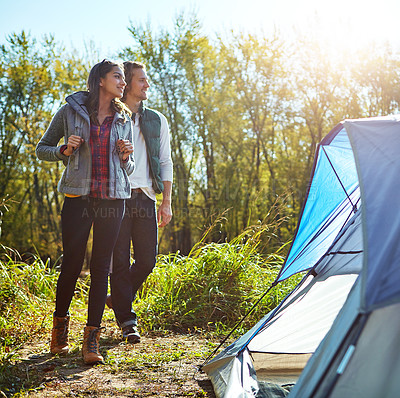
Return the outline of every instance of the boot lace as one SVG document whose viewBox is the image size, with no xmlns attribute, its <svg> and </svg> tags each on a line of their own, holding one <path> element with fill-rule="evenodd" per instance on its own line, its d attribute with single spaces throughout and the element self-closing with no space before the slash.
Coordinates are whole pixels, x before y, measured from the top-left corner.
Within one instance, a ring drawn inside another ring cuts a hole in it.
<svg viewBox="0 0 400 398">
<path fill-rule="evenodd" d="M 68 324 L 67 322 L 63 322 L 63 325 L 59 326 L 55 328 L 56 332 L 56 340 L 58 345 L 63 345 L 67 344 L 68 336 Z"/>
<path fill-rule="evenodd" d="M 97 354 L 99 351 L 99 347 L 97 337 L 100 332 L 106 328 L 102 327 L 99 327 L 101 328 L 94 329 L 90 331 L 88 339 L 88 352 L 95 353 Z"/>
</svg>

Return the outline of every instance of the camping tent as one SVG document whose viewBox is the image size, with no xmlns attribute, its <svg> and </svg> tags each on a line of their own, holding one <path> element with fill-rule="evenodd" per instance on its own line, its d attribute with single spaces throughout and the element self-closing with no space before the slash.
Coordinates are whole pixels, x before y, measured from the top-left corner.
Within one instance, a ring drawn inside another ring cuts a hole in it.
<svg viewBox="0 0 400 398">
<path fill-rule="evenodd" d="M 272 311 L 263 318 L 249 331 L 206 364 L 203 369 L 212 381 L 217 397 L 262 397 L 265 385 L 262 380 L 279 384 L 294 383 L 301 376 L 289 395 L 296 397 L 391 396 L 380 394 L 385 391 L 400 391 L 400 386 L 391 373 L 399 375 L 400 363 L 392 347 L 400 331 L 397 313 L 400 299 L 400 268 L 396 260 L 400 248 L 396 247 L 400 232 L 400 215 L 395 206 L 399 201 L 400 190 L 395 179 L 400 173 L 400 116 L 347 120 L 334 128 L 322 141 L 318 147 L 308 190 L 293 242 L 283 266 L 274 285 L 298 272 L 309 271 L 297 287 Z M 390 370 L 381 366 L 379 373 L 374 370 L 378 360 L 390 364 Z M 386 333 L 380 333 L 379 328 L 383 320 L 392 326 Z"/>
</svg>

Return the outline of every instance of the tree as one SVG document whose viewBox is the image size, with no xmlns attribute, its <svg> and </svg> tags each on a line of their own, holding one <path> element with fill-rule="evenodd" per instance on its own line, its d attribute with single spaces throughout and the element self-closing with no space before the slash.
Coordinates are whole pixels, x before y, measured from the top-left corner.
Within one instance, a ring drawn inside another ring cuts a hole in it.
<svg viewBox="0 0 400 398">
<path fill-rule="evenodd" d="M 348 111 L 349 117 L 357 117 L 361 114 L 369 117 L 393 114 L 398 112 L 400 108 L 400 61 L 399 54 L 394 53 L 393 49 L 388 44 L 381 46 L 374 44 L 367 48 L 360 50 L 356 53 L 356 60 L 349 67 L 349 73 L 351 77 L 352 85 L 352 97 L 357 99 L 350 104 L 357 103 L 358 107 L 356 109 L 349 107 Z"/>
<path fill-rule="evenodd" d="M 150 26 L 129 27 L 134 41 L 133 46 L 124 49 L 120 56 L 126 59 L 133 59 L 144 62 L 148 71 L 155 92 L 149 103 L 166 115 L 170 126 L 172 155 L 174 164 L 174 178 L 173 209 L 174 215 L 170 227 L 169 249 L 173 251 L 178 250 L 183 253 L 188 253 L 192 245 L 192 230 L 191 219 L 195 209 L 191 206 L 190 197 L 190 185 L 196 170 L 199 153 L 199 137 L 197 129 L 193 124 L 193 113 L 190 108 L 193 100 L 193 77 L 191 67 L 195 65 L 201 67 L 200 58 L 196 55 L 202 42 L 208 40 L 199 34 L 200 25 L 195 17 L 187 21 L 181 16 L 177 18 L 173 33 L 162 30 L 158 34 L 154 34 Z"/>
<path fill-rule="evenodd" d="M 53 113 L 61 104 L 67 92 L 83 87 L 82 77 L 85 70 L 82 62 L 74 56 L 68 57 L 52 36 L 45 37 L 39 42 L 23 31 L 19 34 L 8 35 L 7 44 L 0 47 L 1 58 L 0 65 L 1 74 L 0 85 L 0 140 L 1 150 L 0 165 L 2 172 L 0 176 L 0 198 L 4 198 L 7 193 L 15 202 L 4 217 L 3 242 L 24 251 L 36 244 L 40 252 L 50 250 L 53 255 L 60 254 L 61 239 L 58 218 L 61 208 L 59 195 L 57 191 L 57 183 L 61 174 L 61 165 L 57 163 L 39 163 L 35 155 L 35 146 L 46 129 Z"/>
<path fill-rule="evenodd" d="M 242 181 L 243 208 L 242 221 L 242 228 L 246 227 L 248 223 L 264 217 L 266 211 L 274 202 L 279 191 L 279 172 L 278 168 L 279 160 L 277 156 L 282 143 L 278 136 L 288 119 L 290 96 L 287 84 L 287 74 L 284 61 L 285 53 L 284 43 L 276 35 L 269 38 L 248 34 L 239 34 L 232 37 L 229 45 L 223 47 L 227 60 L 227 73 L 234 85 L 237 97 L 236 108 L 242 112 L 242 139 L 245 144 L 243 148 L 243 158 L 245 162 L 241 170 L 243 174 Z M 253 219 L 250 215 L 251 203 L 257 202 Z"/>
</svg>

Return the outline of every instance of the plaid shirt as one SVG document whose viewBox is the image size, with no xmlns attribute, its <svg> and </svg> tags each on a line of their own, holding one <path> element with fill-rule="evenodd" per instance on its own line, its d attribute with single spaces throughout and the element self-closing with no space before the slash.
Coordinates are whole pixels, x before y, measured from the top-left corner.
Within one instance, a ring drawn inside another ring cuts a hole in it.
<svg viewBox="0 0 400 398">
<path fill-rule="evenodd" d="M 109 199 L 109 161 L 110 139 L 110 132 L 114 116 L 107 116 L 104 120 L 101 126 L 92 124 L 90 126 L 90 144 L 92 159 L 92 172 L 90 196 L 102 199 Z"/>
</svg>

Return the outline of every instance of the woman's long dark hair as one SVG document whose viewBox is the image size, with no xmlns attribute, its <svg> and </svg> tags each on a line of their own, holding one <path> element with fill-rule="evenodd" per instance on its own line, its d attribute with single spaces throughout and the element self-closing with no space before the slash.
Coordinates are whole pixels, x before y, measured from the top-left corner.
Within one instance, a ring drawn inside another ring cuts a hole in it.
<svg viewBox="0 0 400 398">
<path fill-rule="evenodd" d="M 124 70 L 123 66 L 117 63 L 105 59 L 95 65 L 94 65 L 89 74 L 87 82 L 87 87 L 89 94 L 85 104 L 87 109 L 89 113 L 91 123 L 95 124 L 99 124 L 98 117 L 99 103 L 100 81 L 101 78 L 105 78 L 106 74 L 110 72 L 115 66 L 119 67 Z M 125 104 L 121 102 L 119 98 L 112 99 L 111 107 L 114 112 L 118 112 L 122 114 L 127 113 L 130 117 L 131 113 L 130 110 Z"/>
</svg>

